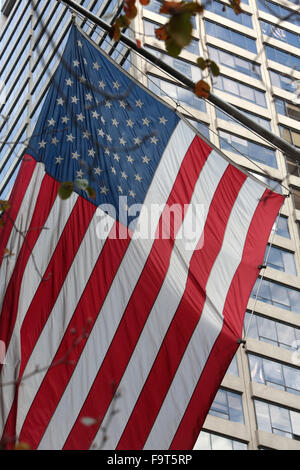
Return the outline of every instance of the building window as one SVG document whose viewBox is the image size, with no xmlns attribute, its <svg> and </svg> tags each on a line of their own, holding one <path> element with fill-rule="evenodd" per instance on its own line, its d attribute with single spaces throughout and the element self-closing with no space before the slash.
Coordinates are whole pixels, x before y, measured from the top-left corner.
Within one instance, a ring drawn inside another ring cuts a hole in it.
<svg viewBox="0 0 300 470">
<path fill-rule="evenodd" d="M 248 357 L 252 381 L 267 385 L 277 389 L 300 395 L 300 370 L 296 368 L 262 357 L 250 354 L 248 354 Z"/>
<path fill-rule="evenodd" d="M 209 125 L 205 123 L 197 121 L 190 119 L 187 120 L 201 133 L 199 134 L 201 134 L 208 139 L 210 138 L 209 133 Z"/>
<path fill-rule="evenodd" d="M 227 373 L 228 373 L 235 376 L 239 376 L 238 365 L 237 361 L 237 357 L 235 356 L 234 356 L 226 372 Z"/>
<path fill-rule="evenodd" d="M 275 4 L 267 0 L 257 0 L 257 4 L 259 9 L 267 13 L 271 14 L 275 16 L 277 20 L 279 18 L 286 19 L 284 20 L 299 26 L 300 26 L 300 20 L 298 12 L 294 10 L 290 10 L 278 4 Z M 294 0 L 296 1 L 292 3 L 297 3 L 298 1 L 299 0 Z"/>
<path fill-rule="evenodd" d="M 264 183 L 273 191 L 275 191 L 281 194 L 282 194 L 282 190 L 281 183 L 273 179 L 257 173 L 247 170 L 257 179 L 258 179 Z"/>
<path fill-rule="evenodd" d="M 222 65 L 235 70 L 239 72 L 250 76 L 259 80 L 261 80 L 260 66 L 253 62 L 236 55 L 224 51 L 216 47 L 208 46 L 208 50 L 210 59 L 214 60 L 217 64 Z"/>
<path fill-rule="evenodd" d="M 146 49 L 149 49 L 152 54 L 161 59 L 161 60 L 180 72 L 195 82 L 199 81 L 202 77 L 202 72 L 200 68 L 192 64 L 185 60 L 181 59 L 174 58 L 160 50 L 158 50 L 148 46 L 145 46 Z"/>
<path fill-rule="evenodd" d="M 300 57 L 294 55 L 272 46 L 266 44 L 265 47 L 267 58 L 271 60 L 279 63 L 285 66 L 298 70 L 300 70 Z"/>
<path fill-rule="evenodd" d="M 276 109 L 278 114 L 281 114 L 290 118 L 300 121 L 300 106 L 294 105 L 294 104 L 282 99 L 276 97 L 275 99 L 275 103 Z"/>
<path fill-rule="evenodd" d="M 259 315 L 246 312 L 244 326 L 248 337 L 252 338 L 292 351 L 296 351 L 299 345 L 300 337 L 300 329 L 282 323 Z"/>
<path fill-rule="evenodd" d="M 233 9 L 234 8 L 232 8 L 225 4 L 215 0 L 212 2 L 206 2 L 205 5 L 205 10 L 213 12 L 213 13 L 221 15 L 226 18 L 232 21 L 233 21 L 250 28 L 253 28 L 252 24 L 251 15 L 245 13 L 241 13 L 237 16 Z"/>
<path fill-rule="evenodd" d="M 245 110 L 238 108 L 242 113 L 254 120 L 262 126 L 270 130 L 271 130 L 271 127 L 270 120 L 263 118 L 262 117 L 247 111 L 247 113 Z M 218 119 L 221 119 L 232 123 L 236 125 L 242 126 L 241 122 L 236 120 L 232 117 L 219 109 L 216 110 L 216 115 Z"/>
<path fill-rule="evenodd" d="M 290 77 L 274 71 L 270 70 L 269 72 L 272 85 L 278 88 L 280 88 L 289 92 L 294 93 L 295 93 L 297 86 L 297 85 L 294 80 Z"/>
<path fill-rule="evenodd" d="M 295 34 L 289 31 L 278 26 L 261 20 L 260 22 L 262 31 L 263 33 L 264 34 L 275 39 L 285 42 L 296 47 L 300 47 L 300 39 L 298 34 Z"/>
<path fill-rule="evenodd" d="M 214 88 L 218 89 L 253 103 L 259 106 L 266 107 L 266 102 L 265 93 L 255 88 L 232 79 L 219 75 L 215 80 L 214 84 Z"/>
<path fill-rule="evenodd" d="M 195 94 L 192 91 L 172 83 L 153 76 L 149 74 L 148 77 L 148 86 L 149 90 L 156 94 L 162 96 L 160 97 L 166 96 L 172 98 L 174 101 L 183 103 L 196 108 L 197 110 L 205 112 L 206 110 L 206 105 L 204 100 L 197 98 Z"/>
<path fill-rule="evenodd" d="M 266 258 L 268 255 L 267 265 L 272 268 L 296 276 L 297 274 L 295 262 L 293 253 L 277 247 L 273 246 L 267 245 L 265 256 L 264 264 L 266 264 Z"/>
<path fill-rule="evenodd" d="M 143 20 L 144 28 L 144 33 L 146 36 L 155 37 L 155 29 L 161 26 L 159 23 L 156 23 L 145 19 Z M 185 45 L 184 50 L 197 55 L 199 54 L 199 40 L 193 39 L 192 39 L 190 43 L 186 46 Z"/>
<path fill-rule="evenodd" d="M 297 146 L 295 147 L 300 147 L 300 132 L 298 132 L 294 130 L 281 125 L 279 125 L 279 129 L 281 137 L 286 140 L 293 145 Z"/>
<path fill-rule="evenodd" d="M 236 153 L 240 153 L 246 156 L 251 159 L 259 162 L 274 168 L 277 168 L 276 152 L 269 148 L 253 142 L 249 140 L 224 131 L 219 131 L 220 141 L 220 145 L 223 150 L 225 150 Z"/>
<path fill-rule="evenodd" d="M 228 420 L 235 422 L 244 423 L 243 408 L 242 403 L 242 399 L 241 395 L 233 392 L 222 389 L 219 389 L 212 404 L 210 409 L 209 414 Z"/>
<path fill-rule="evenodd" d="M 142 8 L 146 8 L 145 9 L 158 14 L 162 16 L 168 16 L 164 14 L 159 12 L 160 8 L 161 8 L 162 4 L 160 1 L 156 0 L 151 0 L 148 5 L 146 5 Z"/>
<path fill-rule="evenodd" d="M 260 278 L 258 278 L 252 291 L 251 295 L 252 299 L 257 297 L 257 300 L 297 313 L 300 313 L 300 291 L 287 287 L 265 279 L 260 280 Z"/>
<path fill-rule="evenodd" d="M 259 400 L 254 400 L 257 423 L 258 429 L 285 437 L 300 440 L 300 413 L 295 411 L 268 403 L 263 402 Z"/>
<path fill-rule="evenodd" d="M 287 158 L 286 160 L 287 164 L 287 168 L 289 175 L 293 175 L 299 177 L 300 177 L 300 163 L 299 163 L 296 161 L 292 161 Z"/>
<path fill-rule="evenodd" d="M 247 36 L 237 32 L 229 28 L 224 27 L 208 20 L 204 20 L 206 32 L 206 34 L 233 44 L 239 47 L 247 50 L 254 53 L 257 53 L 256 43 L 255 39 L 253 39 Z"/>
<path fill-rule="evenodd" d="M 290 187 L 290 188 L 292 195 L 295 209 L 298 210 L 300 210 L 300 190 L 296 188 L 292 187 Z"/>
<path fill-rule="evenodd" d="M 290 239 L 290 234 L 288 226 L 288 218 L 284 216 L 280 215 L 277 219 L 272 229 L 272 234 L 273 234 L 275 230 L 275 234 L 283 237 L 286 238 Z"/>
<path fill-rule="evenodd" d="M 193 450 L 247 450 L 247 444 L 233 439 L 204 431 L 201 431 L 198 438 Z"/>
</svg>

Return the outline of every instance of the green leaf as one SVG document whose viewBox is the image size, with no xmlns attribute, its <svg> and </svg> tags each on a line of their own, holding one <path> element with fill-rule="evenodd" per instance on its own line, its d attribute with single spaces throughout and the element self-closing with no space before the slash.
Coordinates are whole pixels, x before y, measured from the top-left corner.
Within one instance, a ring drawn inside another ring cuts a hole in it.
<svg viewBox="0 0 300 470">
<path fill-rule="evenodd" d="M 167 40 L 166 38 L 165 44 L 167 52 L 173 57 L 178 57 L 182 49 L 173 39 L 169 38 Z"/>
<path fill-rule="evenodd" d="M 95 188 L 93 188 L 89 186 L 86 189 L 87 192 L 90 198 L 95 199 L 96 195 L 96 193 L 94 189 Z"/>
<path fill-rule="evenodd" d="M 74 189 L 74 185 L 73 182 L 64 182 L 62 183 L 61 183 L 58 190 L 58 194 L 61 199 L 64 200 L 68 199 L 71 195 Z"/>
<path fill-rule="evenodd" d="M 220 74 L 220 70 L 218 65 L 215 62 L 211 61 L 210 66 L 211 71 L 213 75 L 214 76 L 218 76 Z"/>
<path fill-rule="evenodd" d="M 75 184 L 76 188 L 80 189 L 81 190 L 87 190 L 88 185 L 88 181 L 86 179 L 82 179 L 80 178 L 75 180 Z"/>
<path fill-rule="evenodd" d="M 182 48 L 186 46 L 190 43 L 192 36 L 192 31 L 191 14 L 185 12 L 172 17 L 166 27 L 168 35 L 177 45 L 177 46 Z"/>
<path fill-rule="evenodd" d="M 207 62 L 201 57 L 200 56 L 197 60 L 197 63 L 201 70 L 204 70 L 207 66 Z"/>
</svg>

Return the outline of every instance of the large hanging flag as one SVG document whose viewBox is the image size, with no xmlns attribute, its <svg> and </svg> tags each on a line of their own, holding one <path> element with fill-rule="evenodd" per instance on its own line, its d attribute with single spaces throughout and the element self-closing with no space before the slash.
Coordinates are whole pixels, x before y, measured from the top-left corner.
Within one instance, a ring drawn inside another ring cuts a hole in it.
<svg viewBox="0 0 300 470">
<path fill-rule="evenodd" d="M 9 447 L 17 440 L 28 443 L 33 449 L 192 449 L 217 390 L 238 346 L 246 305 L 263 259 L 267 240 L 283 198 L 229 162 L 220 152 L 209 145 L 177 114 L 131 78 L 108 58 L 82 33 L 73 25 L 64 54 L 54 76 L 10 197 L 10 209 L 3 214 L 1 233 L 0 309 L 0 338 L 7 350 L 1 367 L 0 428 L 3 443 Z"/>
</svg>

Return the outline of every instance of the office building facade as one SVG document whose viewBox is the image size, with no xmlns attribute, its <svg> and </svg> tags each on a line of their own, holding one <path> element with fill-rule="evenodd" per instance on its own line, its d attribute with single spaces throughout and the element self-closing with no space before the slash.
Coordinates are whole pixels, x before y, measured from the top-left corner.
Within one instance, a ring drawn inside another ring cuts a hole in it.
<svg viewBox="0 0 300 470">
<path fill-rule="evenodd" d="M 266 253 L 266 268 L 262 270 L 253 290 L 246 313 L 244 337 L 246 344 L 240 346 L 220 387 L 194 449 L 300 449 L 300 224 L 300 163 L 286 157 L 260 137 L 206 101 L 199 99 L 189 90 L 166 73 L 120 44 L 116 44 L 99 28 L 79 15 L 74 16 L 77 24 L 125 69 L 152 91 L 187 117 L 200 133 L 225 152 L 235 163 L 252 172 L 277 191 L 287 195 L 279 216 L 271 234 Z M 155 39 L 155 28 L 166 21 L 166 16 L 159 13 L 160 1 L 152 0 L 147 7 L 139 6 L 139 12 L 127 34 L 137 39 L 154 54 L 196 82 L 201 78 L 201 71 L 195 64 L 197 57 L 209 57 L 219 64 L 221 73 L 218 77 L 208 79 L 214 93 L 295 146 L 300 147 L 300 18 L 298 1 L 242 0 L 243 13 L 236 16 L 226 1 L 207 2 L 203 15 L 195 17 L 193 24 L 193 40 L 176 60 L 164 54 L 163 43 Z M 19 163 L 19 159 L 37 120 L 50 79 L 59 61 L 59 55 L 63 50 L 73 15 L 64 4 L 54 0 L 2 0 L 0 30 L 0 183 L 1 199 L 8 197 Z M 113 0 L 84 0 L 77 2 L 111 24 L 120 11 L 120 2 Z"/>
</svg>

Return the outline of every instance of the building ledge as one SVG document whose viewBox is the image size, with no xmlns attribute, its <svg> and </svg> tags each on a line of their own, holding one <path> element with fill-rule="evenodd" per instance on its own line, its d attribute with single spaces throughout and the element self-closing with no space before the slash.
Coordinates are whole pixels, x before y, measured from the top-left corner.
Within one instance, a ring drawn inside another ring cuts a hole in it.
<svg viewBox="0 0 300 470">
<path fill-rule="evenodd" d="M 295 440 L 284 437 L 274 434 L 259 430 L 256 431 L 257 437 L 257 442 L 259 447 L 266 447 L 271 449 L 282 450 L 300 450 L 300 442 Z"/>
</svg>

